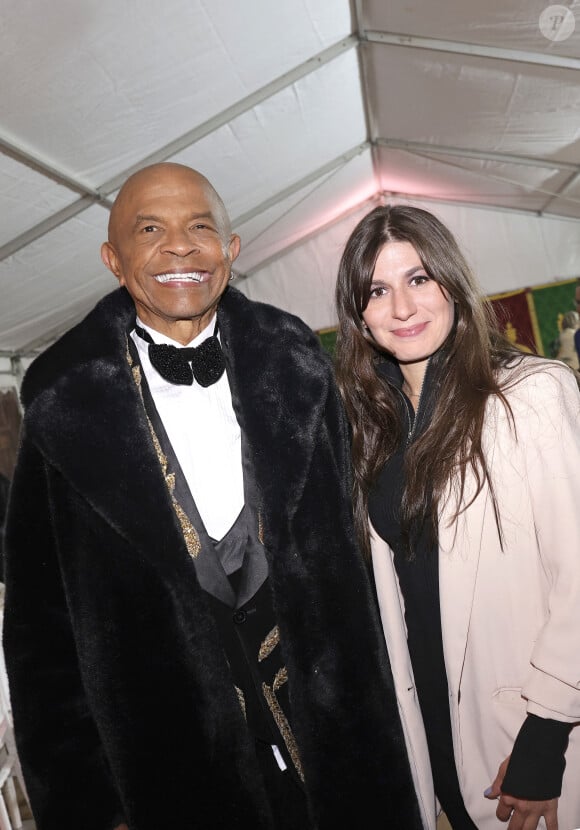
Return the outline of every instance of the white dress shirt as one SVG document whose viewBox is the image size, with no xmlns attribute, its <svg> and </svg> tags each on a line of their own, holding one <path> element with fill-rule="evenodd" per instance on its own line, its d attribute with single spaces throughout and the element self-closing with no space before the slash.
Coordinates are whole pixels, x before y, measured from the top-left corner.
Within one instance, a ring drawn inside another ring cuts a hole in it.
<svg viewBox="0 0 580 830">
<path fill-rule="evenodd" d="M 134 330 L 131 335 L 137 347 L 141 364 L 154 402 L 208 533 L 214 540 L 220 540 L 234 523 L 244 504 L 244 497 L 241 452 L 241 432 L 233 409 L 229 383 L 226 371 L 216 384 L 203 388 L 195 380 L 191 386 L 172 384 L 161 377 L 151 364 L 148 353 L 148 344 Z M 144 324 L 140 319 L 136 322 L 150 334 L 155 343 L 164 343 L 180 348 L 184 345 L 177 342 Z M 207 327 L 186 346 L 196 347 L 214 333 L 216 319 L 215 315 Z"/>
</svg>

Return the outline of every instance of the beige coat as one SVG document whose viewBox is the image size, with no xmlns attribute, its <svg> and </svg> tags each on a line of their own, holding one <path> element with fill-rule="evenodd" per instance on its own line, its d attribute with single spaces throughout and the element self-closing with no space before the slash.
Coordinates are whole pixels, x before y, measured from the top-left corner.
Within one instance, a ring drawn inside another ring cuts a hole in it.
<svg viewBox="0 0 580 830">
<path fill-rule="evenodd" d="M 561 364 L 543 360 L 545 371 L 529 375 L 507 393 L 517 425 L 517 441 L 504 409 L 497 400 L 489 401 L 484 444 L 501 512 L 505 544 L 502 552 L 487 486 L 452 528 L 447 525 L 455 504 L 451 493 L 440 518 L 440 597 L 445 660 L 448 678 L 454 749 L 460 785 L 466 806 L 479 830 L 501 830 L 507 826 L 495 817 L 497 802 L 484 798 L 483 792 L 492 782 L 502 761 L 507 757 L 527 712 L 568 722 L 580 722 L 580 394 L 572 373 Z M 435 828 L 436 808 L 425 737 L 407 648 L 403 604 L 389 547 L 372 531 L 373 565 L 381 611 L 415 783 L 420 797 L 425 828 Z M 567 763 L 559 806 L 559 830 L 580 828 L 580 724 L 573 729 L 566 755 Z M 530 368 L 539 365 L 528 358 Z"/>
</svg>

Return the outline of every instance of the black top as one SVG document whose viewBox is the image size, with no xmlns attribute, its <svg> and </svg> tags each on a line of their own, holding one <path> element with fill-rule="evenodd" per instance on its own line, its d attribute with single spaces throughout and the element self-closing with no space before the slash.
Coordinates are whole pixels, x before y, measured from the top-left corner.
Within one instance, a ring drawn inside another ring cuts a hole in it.
<svg viewBox="0 0 580 830">
<path fill-rule="evenodd" d="M 376 531 L 389 545 L 393 551 L 395 567 L 404 601 L 409 651 L 425 728 L 436 795 L 455 830 L 473 830 L 475 826 L 466 811 L 460 791 L 453 751 L 447 679 L 443 650 L 439 594 L 438 549 L 423 526 L 417 533 L 413 559 L 409 558 L 402 546 L 400 515 L 404 476 L 404 455 L 410 440 L 405 436 L 403 444 L 384 466 L 369 493 L 369 516 Z M 571 725 L 528 715 L 517 738 L 504 782 L 504 791 L 517 797 L 539 800 L 560 796 L 564 764 L 564 755 Z M 402 377 L 399 368 L 386 361 L 378 371 L 399 391 L 402 422 L 413 426 L 412 441 L 425 430 L 431 417 L 436 389 L 435 369 L 431 364 L 427 371 L 415 424 L 415 415 L 410 402 L 402 391 Z M 488 782 L 482 782 L 482 791 L 491 784 L 497 769 Z"/>
<path fill-rule="evenodd" d="M 403 464 L 406 446 L 401 446 L 384 466 L 369 495 L 369 515 L 375 529 L 393 550 L 395 567 L 404 599 L 409 651 L 425 728 L 436 795 L 454 830 L 477 830 L 465 808 L 460 791 L 453 750 L 446 670 L 444 662 L 439 600 L 437 551 L 424 526 L 419 533 L 414 557 L 411 561 L 406 557 L 401 540 L 400 510 L 404 479 Z M 401 390 L 401 414 L 405 422 L 414 426 L 413 438 L 422 432 L 425 426 L 424 416 L 430 409 L 431 397 L 424 383 L 421 401 L 420 420 L 414 425 L 414 412 L 410 402 Z M 400 390 L 402 377 L 397 385 Z"/>
</svg>

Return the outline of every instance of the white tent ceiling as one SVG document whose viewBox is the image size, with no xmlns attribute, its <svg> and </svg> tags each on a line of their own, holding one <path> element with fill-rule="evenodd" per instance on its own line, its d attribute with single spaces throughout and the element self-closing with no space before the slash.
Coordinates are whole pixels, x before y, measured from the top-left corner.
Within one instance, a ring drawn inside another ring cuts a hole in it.
<svg viewBox="0 0 580 830">
<path fill-rule="evenodd" d="M 465 245 L 488 293 L 578 275 L 580 261 L 580 3 L 569 2 L 548 11 L 544 0 L 225 0 L 0 0 L 0 355 L 31 355 L 84 315 L 115 283 L 98 258 L 111 200 L 128 173 L 155 160 L 186 162 L 209 177 L 223 197 L 244 246 L 236 266 L 240 290 L 294 311 L 316 329 L 334 324 L 332 292 L 340 250 L 355 221 L 378 199 L 424 203 L 450 224 Z"/>
</svg>

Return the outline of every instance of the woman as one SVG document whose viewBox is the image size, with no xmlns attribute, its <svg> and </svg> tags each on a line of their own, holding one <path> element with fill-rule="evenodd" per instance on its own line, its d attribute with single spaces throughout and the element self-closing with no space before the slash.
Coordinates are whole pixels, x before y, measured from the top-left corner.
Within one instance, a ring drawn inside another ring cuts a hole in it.
<svg viewBox="0 0 580 830">
<path fill-rule="evenodd" d="M 436 798 L 455 830 L 518 830 L 580 828 L 580 727 L 580 647 L 580 512 L 577 499 L 580 481 L 580 395 L 573 373 L 562 363 L 524 354 L 499 334 L 491 313 L 451 232 L 433 215 L 413 206 L 378 207 L 361 220 L 347 242 L 340 264 L 337 288 L 339 326 L 336 355 L 339 384 L 352 425 L 356 517 L 362 546 L 371 555 L 378 597 L 425 828 L 435 828 Z"/>
</svg>

